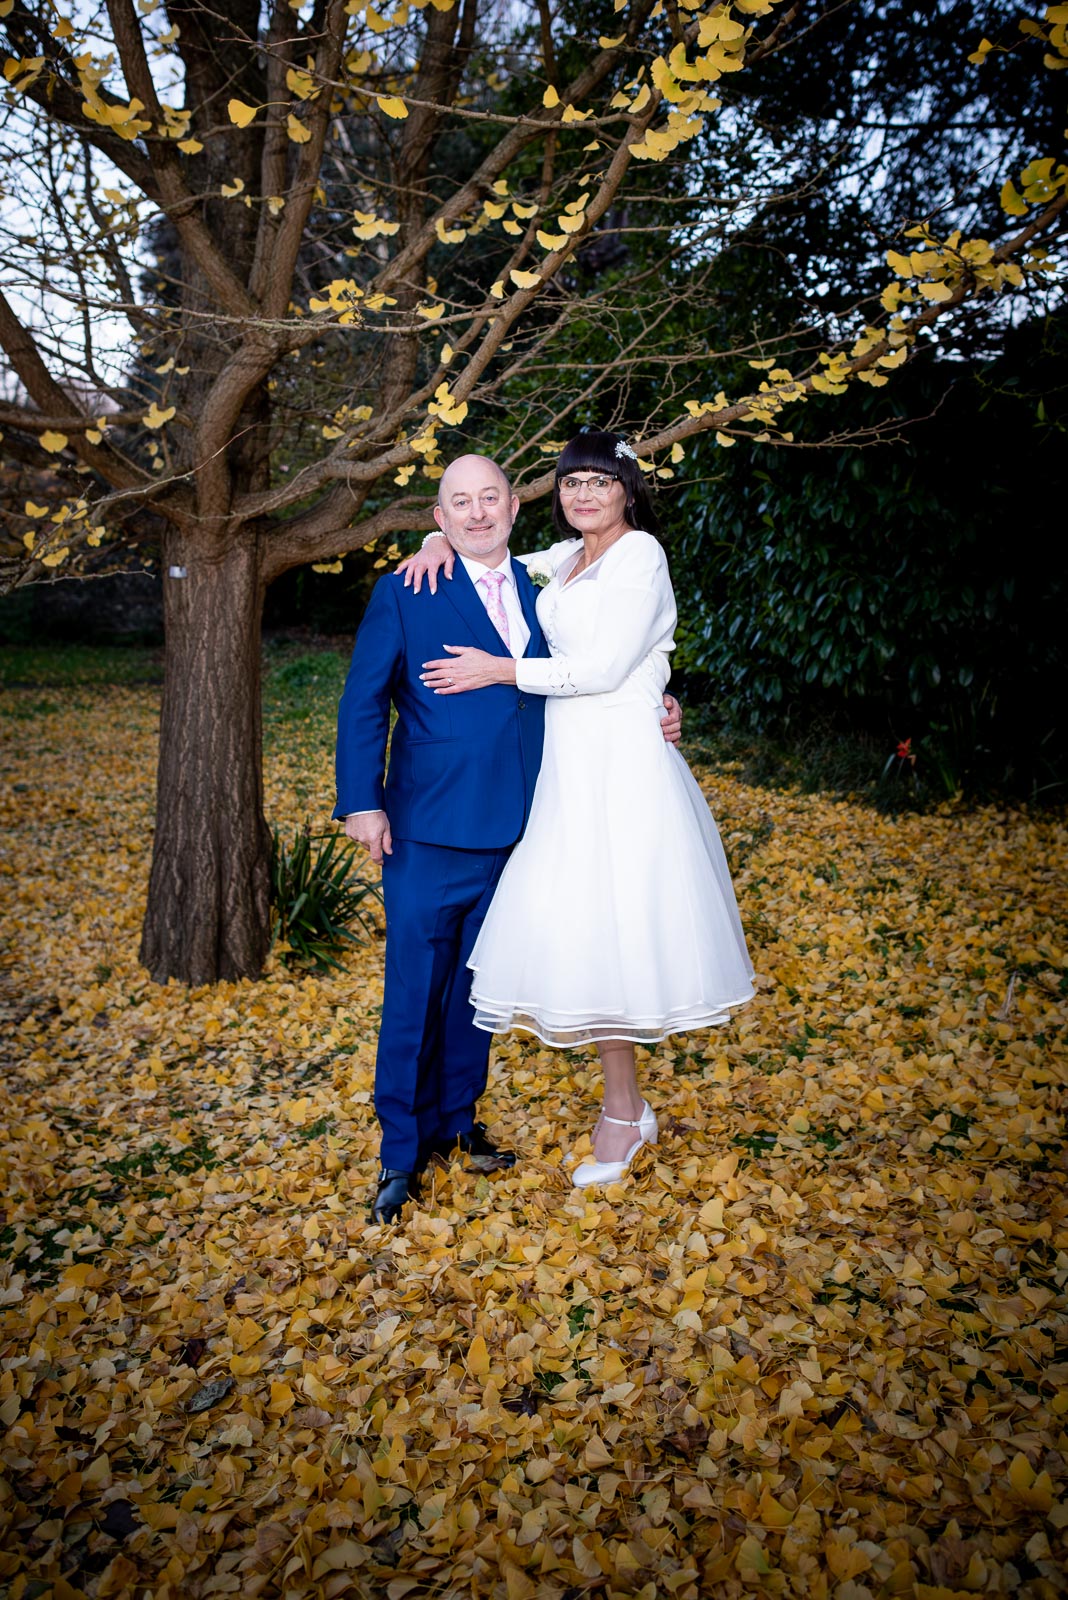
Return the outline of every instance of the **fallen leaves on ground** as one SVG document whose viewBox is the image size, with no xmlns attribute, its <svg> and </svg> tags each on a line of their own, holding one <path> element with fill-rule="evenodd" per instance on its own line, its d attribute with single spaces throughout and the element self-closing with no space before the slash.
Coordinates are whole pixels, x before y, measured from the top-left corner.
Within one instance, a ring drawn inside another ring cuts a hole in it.
<svg viewBox="0 0 1068 1600">
<path fill-rule="evenodd" d="M 642 1059 L 642 1079 L 663 1131 L 628 1183 L 601 1192 L 570 1189 L 564 1154 L 584 1149 L 600 1091 L 594 1059 L 508 1039 L 495 1045 L 486 1121 L 522 1158 L 510 1175 L 440 1169 L 401 1228 L 369 1228 L 365 1211 L 377 1144 L 370 1097 L 383 956 L 379 939 L 327 979 L 287 974 L 191 992 L 151 985 L 134 959 L 149 850 L 155 692 L 116 690 L 7 694 L 2 782 L 4 1034 L 0 1414 L 6 1475 L 0 1572 L 8 1597 L 384 1594 L 492 1597 L 830 1595 L 843 1599 L 1063 1593 L 1066 1468 L 1064 1085 L 1066 830 L 1062 816 L 992 809 L 890 819 L 844 802 L 746 788 L 725 772 L 704 779 L 732 859 L 761 983 L 758 999 L 721 1032 L 677 1038 Z M 330 707 L 322 720 L 277 731 L 267 753 L 268 814 L 286 827 L 329 810 Z"/>
</svg>

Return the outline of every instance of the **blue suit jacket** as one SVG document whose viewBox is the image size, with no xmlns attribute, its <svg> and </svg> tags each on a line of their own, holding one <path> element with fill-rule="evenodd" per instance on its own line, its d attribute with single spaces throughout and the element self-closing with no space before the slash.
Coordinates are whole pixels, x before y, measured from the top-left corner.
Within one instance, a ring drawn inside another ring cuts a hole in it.
<svg viewBox="0 0 1068 1600">
<path fill-rule="evenodd" d="M 440 581 L 436 595 L 424 584 L 418 595 L 392 574 L 376 584 L 356 637 L 351 666 L 339 708 L 334 819 L 356 811 L 385 809 L 393 837 L 464 849 L 493 850 L 508 847 L 519 838 L 527 820 L 542 753 L 544 700 L 500 684 L 454 696 L 437 696 L 419 681 L 424 662 L 445 657 L 444 644 L 471 645 L 501 656 L 508 653 L 459 559 L 452 579 Z M 548 654 L 535 614 L 536 591 L 521 563 L 513 562 L 518 597 L 531 633 L 526 656 Z M 390 748 L 388 776 L 384 776 L 391 701 L 398 711 Z"/>
</svg>

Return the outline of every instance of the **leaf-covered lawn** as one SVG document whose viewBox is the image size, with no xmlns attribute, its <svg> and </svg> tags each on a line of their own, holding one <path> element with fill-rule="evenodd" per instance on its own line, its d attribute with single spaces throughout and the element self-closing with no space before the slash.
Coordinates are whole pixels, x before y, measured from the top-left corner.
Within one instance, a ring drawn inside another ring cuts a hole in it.
<svg viewBox="0 0 1068 1600">
<path fill-rule="evenodd" d="M 5 1468 L 0 1593 L 6 1597 L 266 1595 L 643 1596 L 796 1595 L 866 1597 L 1063 1593 L 1068 1502 L 1064 1103 L 1068 833 L 1060 816 L 988 809 L 891 820 L 843 802 L 746 788 L 723 772 L 706 781 L 733 863 L 762 989 L 728 1030 L 671 1042 L 642 1063 L 663 1138 L 625 1186 L 578 1196 L 560 1163 L 593 1122 L 599 1087 L 592 1057 L 510 1042 L 496 1045 L 485 1118 L 523 1160 L 508 1177 L 440 1171 L 405 1227 L 369 1229 L 364 1216 L 377 1142 L 370 1103 L 382 942 L 360 949 L 340 977 L 287 975 L 191 993 L 150 985 L 135 960 L 149 848 L 157 688 L 9 688 L 2 703 L 2 1167 L 0 1426 Z M 304 709 L 268 717 L 268 816 L 286 826 L 328 815 L 334 676 L 319 705 L 310 679 Z"/>
</svg>

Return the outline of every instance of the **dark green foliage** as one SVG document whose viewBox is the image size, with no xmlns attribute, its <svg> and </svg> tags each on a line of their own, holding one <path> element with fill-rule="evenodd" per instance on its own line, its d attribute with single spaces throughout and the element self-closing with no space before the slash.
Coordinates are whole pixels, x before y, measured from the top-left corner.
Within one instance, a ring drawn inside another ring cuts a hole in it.
<svg viewBox="0 0 1068 1600">
<path fill-rule="evenodd" d="M 1068 743 L 1063 713 L 1065 572 L 1060 528 L 1068 485 L 1068 457 L 1062 437 L 1068 418 L 1068 320 L 1027 327 L 1010 338 L 1004 360 L 984 368 L 919 367 L 883 391 L 855 391 L 836 400 L 837 416 L 855 427 L 926 414 L 930 420 L 903 426 L 898 442 L 863 448 L 796 449 L 741 445 L 718 459 L 719 476 L 678 496 L 676 522 L 686 529 L 673 552 L 674 570 L 688 574 L 681 587 L 680 667 L 707 676 L 716 705 L 735 725 L 765 732 L 794 733 L 814 720 L 875 739 L 874 773 L 934 796 L 957 790 L 1039 792 L 1064 782 Z M 799 440 L 825 436 L 831 419 L 823 401 L 806 406 L 795 421 Z M 912 740 L 907 756 L 895 757 L 898 742 Z"/>
<path fill-rule="evenodd" d="M 291 847 L 282 840 L 277 830 L 272 830 L 271 881 L 272 947 L 282 946 L 281 959 L 287 964 L 323 969 L 340 968 L 346 946 L 362 942 L 376 928 L 371 904 L 382 899 L 378 887 L 351 872 L 356 846 L 336 832 L 313 834 L 307 821 L 295 834 Z M 361 932 L 352 932 L 353 923 Z"/>
</svg>

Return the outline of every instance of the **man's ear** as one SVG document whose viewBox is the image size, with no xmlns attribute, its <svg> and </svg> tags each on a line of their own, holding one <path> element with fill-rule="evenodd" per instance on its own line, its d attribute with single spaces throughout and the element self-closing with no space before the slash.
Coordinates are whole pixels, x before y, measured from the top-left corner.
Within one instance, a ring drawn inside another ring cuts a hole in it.
<svg viewBox="0 0 1068 1600">
<path fill-rule="evenodd" d="M 433 509 L 433 514 L 438 527 L 444 531 L 444 524 L 440 505 L 436 504 Z"/>
<path fill-rule="evenodd" d="M 511 499 L 511 519 L 513 526 L 518 515 L 520 508 L 520 502 L 518 497 L 513 495 Z"/>
</svg>

